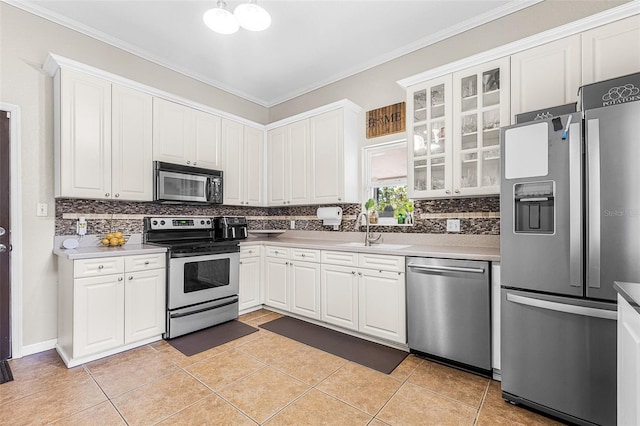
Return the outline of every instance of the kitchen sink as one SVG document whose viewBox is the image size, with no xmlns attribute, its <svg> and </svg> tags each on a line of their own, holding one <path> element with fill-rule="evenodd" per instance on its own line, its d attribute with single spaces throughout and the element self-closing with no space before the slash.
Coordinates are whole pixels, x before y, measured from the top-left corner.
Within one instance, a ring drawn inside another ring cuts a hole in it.
<svg viewBox="0 0 640 426">
<path fill-rule="evenodd" d="M 369 246 L 365 246 L 364 242 L 352 242 L 348 243 L 343 243 L 338 245 L 345 247 L 361 247 L 370 249 L 391 250 L 398 250 L 410 247 L 410 245 L 394 244 L 387 243 L 373 244 Z"/>
</svg>

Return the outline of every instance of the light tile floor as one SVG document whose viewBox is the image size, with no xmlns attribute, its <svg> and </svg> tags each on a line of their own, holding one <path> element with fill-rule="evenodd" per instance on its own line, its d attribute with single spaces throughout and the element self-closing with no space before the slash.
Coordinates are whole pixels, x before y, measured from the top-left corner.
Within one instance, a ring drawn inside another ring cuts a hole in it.
<svg viewBox="0 0 640 426">
<path fill-rule="evenodd" d="M 467 425 L 544 425 L 559 424 L 550 419 L 504 402 L 501 398 L 500 383 L 410 355 L 389 376 L 264 330 L 260 331 L 191 357 L 184 356 L 164 340 L 68 370 L 53 350 L 10 361 L 15 380 L 0 386 L 0 425 L 52 424 L 69 425 L 257 425 Z M 243 316 L 239 320 L 256 327 L 281 315 L 265 310 L 260 310 Z"/>
</svg>

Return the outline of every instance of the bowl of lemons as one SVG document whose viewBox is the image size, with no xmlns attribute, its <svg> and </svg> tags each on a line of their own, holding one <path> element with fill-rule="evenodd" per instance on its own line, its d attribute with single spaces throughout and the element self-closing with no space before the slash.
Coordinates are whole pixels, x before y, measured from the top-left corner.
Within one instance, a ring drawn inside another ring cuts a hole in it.
<svg viewBox="0 0 640 426">
<path fill-rule="evenodd" d="M 128 237 L 120 231 L 108 233 L 100 240 L 101 245 L 111 247 L 123 246 L 127 241 Z"/>
</svg>

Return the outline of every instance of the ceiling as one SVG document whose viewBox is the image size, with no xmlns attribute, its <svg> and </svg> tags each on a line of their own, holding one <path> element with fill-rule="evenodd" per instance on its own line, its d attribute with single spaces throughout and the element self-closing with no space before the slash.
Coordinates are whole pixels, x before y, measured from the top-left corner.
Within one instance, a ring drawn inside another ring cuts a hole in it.
<svg viewBox="0 0 640 426">
<path fill-rule="evenodd" d="M 86 0 L 82 1 L 34 0 L 5 0 L 9 3 L 104 41 L 179 72 L 266 107 L 272 106 L 487 22 L 536 3 L 541 0 L 351 0 L 333 1 L 301 0 L 261 0 L 257 2 L 272 15 L 272 27 L 262 32 L 252 32 L 242 29 L 231 35 L 220 35 L 209 30 L 203 23 L 202 16 L 205 11 L 216 6 L 216 0 L 203 1 L 183 0 Z M 228 0 L 227 9 L 231 11 L 242 1 Z"/>
</svg>

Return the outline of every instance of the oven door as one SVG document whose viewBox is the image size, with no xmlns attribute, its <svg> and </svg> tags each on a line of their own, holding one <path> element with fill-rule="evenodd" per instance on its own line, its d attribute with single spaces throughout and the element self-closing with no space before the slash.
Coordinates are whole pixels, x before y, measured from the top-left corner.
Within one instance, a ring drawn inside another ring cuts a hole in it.
<svg viewBox="0 0 640 426">
<path fill-rule="evenodd" d="M 206 302 L 238 294 L 239 288 L 239 252 L 229 253 L 180 257 L 171 258 L 169 265 L 168 300 L 168 309 L 170 310 Z"/>
</svg>

